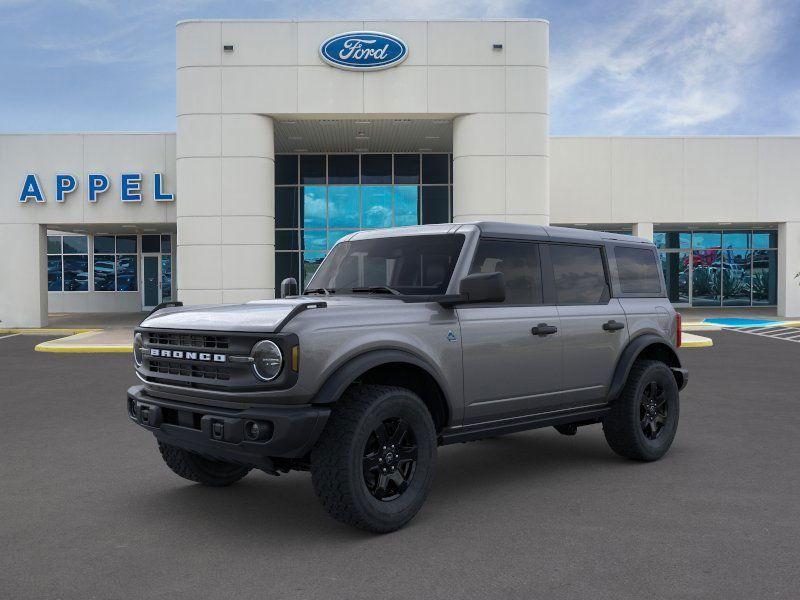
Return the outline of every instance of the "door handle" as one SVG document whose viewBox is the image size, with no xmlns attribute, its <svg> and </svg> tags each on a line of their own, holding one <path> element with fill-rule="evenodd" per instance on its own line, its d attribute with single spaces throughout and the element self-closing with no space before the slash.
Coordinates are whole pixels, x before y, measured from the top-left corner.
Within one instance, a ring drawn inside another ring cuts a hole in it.
<svg viewBox="0 0 800 600">
<path fill-rule="evenodd" d="M 539 336 L 544 336 L 553 334 L 557 333 L 558 330 L 556 326 L 550 326 L 545 323 L 541 323 L 531 329 L 531 334 Z"/>
<path fill-rule="evenodd" d="M 615 331 L 623 329 L 626 326 L 622 323 L 618 322 L 614 320 L 610 320 L 601 326 L 606 331 Z"/>
</svg>

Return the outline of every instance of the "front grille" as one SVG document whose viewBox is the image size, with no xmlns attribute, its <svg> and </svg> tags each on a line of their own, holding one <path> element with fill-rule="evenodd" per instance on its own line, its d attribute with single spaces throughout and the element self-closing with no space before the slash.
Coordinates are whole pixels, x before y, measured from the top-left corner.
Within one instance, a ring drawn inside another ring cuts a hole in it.
<svg viewBox="0 0 800 600">
<path fill-rule="evenodd" d="M 148 332 L 146 341 L 149 345 L 158 346 L 167 346 L 202 349 L 209 350 L 226 350 L 230 348 L 230 340 L 229 336 L 188 333 L 166 332 Z"/>
<path fill-rule="evenodd" d="M 146 361 L 148 370 L 152 373 L 175 375 L 194 379 L 205 380 L 227 381 L 231 378 L 227 367 L 223 367 L 214 365 L 196 364 L 192 363 L 154 359 L 147 359 Z"/>
</svg>

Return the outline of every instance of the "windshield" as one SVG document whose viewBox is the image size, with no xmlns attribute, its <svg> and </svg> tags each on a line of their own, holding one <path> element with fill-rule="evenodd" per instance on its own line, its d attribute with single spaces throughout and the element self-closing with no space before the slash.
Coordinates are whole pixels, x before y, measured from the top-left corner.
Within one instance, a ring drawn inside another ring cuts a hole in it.
<svg viewBox="0 0 800 600">
<path fill-rule="evenodd" d="M 349 241 L 337 244 L 321 265 L 307 286 L 306 291 L 319 291 L 323 293 L 397 293 L 407 295 L 428 295 L 445 294 L 454 268 L 465 239 L 463 235 L 444 234 L 430 235 L 399 236 Z"/>
</svg>

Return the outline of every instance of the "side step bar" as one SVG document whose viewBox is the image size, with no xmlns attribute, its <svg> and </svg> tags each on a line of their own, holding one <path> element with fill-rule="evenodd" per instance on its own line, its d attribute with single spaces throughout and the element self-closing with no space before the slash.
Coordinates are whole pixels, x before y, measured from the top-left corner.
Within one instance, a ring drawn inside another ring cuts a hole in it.
<svg viewBox="0 0 800 600">
<path fill-rule="evenodd" d="M 536 415 L 528 415 L 516 418 L 478 424 L 445 430 L 439 438 L 440 445 L 444 445 L 470 441 L 490 436 L 502 435 L 527 430 L 569 423 L 592 421 L 599 421 L 611 410 L 607 404 L 603 404 L 557 413 L 543 413 Z"/>
</svg>

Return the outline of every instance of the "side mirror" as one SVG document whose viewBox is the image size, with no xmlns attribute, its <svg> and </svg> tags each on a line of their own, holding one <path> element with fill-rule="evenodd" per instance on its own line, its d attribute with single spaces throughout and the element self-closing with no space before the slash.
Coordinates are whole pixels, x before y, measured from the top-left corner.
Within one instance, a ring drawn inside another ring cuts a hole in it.
<svg viewBox="0 0 800 600">
<path fill-rule="evenodd" d="M 284 298 L 288 296 L 294 296 L 298 295 L 298 284 L 296 278 L 289 277 L 282 280 L 280 287 L 280 297 Z"/>
<path fill-rule="evenodd" d="M 505 299 L 505 285 L 503 273 L 498 272 L 490 273 L 476 273 L 465 276 L 460 282 L 460 287 L 459 292 L 461 296 L 465 297 L 464 302 L 470 303 L 503 302 Z"/>
</svg>

